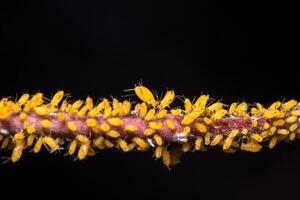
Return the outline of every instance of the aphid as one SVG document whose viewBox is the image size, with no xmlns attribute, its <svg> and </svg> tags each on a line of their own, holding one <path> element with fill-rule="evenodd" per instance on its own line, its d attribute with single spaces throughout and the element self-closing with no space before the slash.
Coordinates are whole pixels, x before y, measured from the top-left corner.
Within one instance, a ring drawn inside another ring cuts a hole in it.
<svg viewBox="0 0 300 200">
<path fill-rule="evenodd" d="M 158 159 L 162 156 L 163 148 L 162 146 L 158 146 L 157 148 L 156 146 L 155 153 L 154 154 L 156 159 Z"/>
<path fill-rule="evenodd" d="M 32 134 L 33 135 L 29 135 L 27 139 L 27 145 L 28 147 L 32 146 L 36 137 L 36 136 Z"/>
<path fill-rule="evenodd" d="M 40 152 L 43 142 L 43 138 L 41 137 L 39 138 L 38 139 L 36 143 L 35 143 L 33 151 L 35 152 L 33 153 L 37 153 Z"/>
<path fill-rule="evenodd" d="M 145 117 L 145 120 L 148 121 L 152 120 L 155 115 L 155 109 L 150 109 L 147 113 Z"/>
<path fill-rule="evenodd" d="M 68 121 L 67 124 L 68 129 L 73 132 L 76 132 L 77 130 L 77 126 L 74 122 L 70 121 Z"/>
<path fill-rule="evenodd" d="M 118 132 L 114 130 L 111 130 L 107 132 L 106 135 L 113 138 L 118 138 L 120 136 L 120 132 L 119 134 Z"/>
<path fill-rule="evenodd" d="M 27 104 L 25 103 L 29 100 L 30 96 L 30 95 L 26 93 L 27 94 L 23 94 L 19 99 L 18 102 L 17 102 L 19 106 L 23 106 L 21 105 Z"/>
<path fill-rule="evenodd" d="M 82 143 L 78 151 L 78 152 L 77 156 L 79 160 L 81 160 L 85 159 L 87 155 L 89 150 L 90 144 L 89 142 L 85 143 Z"/>
<path fill-rule="evenodd" d="M 174 123 L 172 123 L 174 122 L 170 120 L 166 120 L 166 123 L 167 127 L 171 129 L 171 130 L 175 130 L 176 128 Z"/>
<path fill-rule="evenodd" d="M 125 140 L 121 139 L 120 139 L 118 140 L 117 141 L 117 142 L 121 148 L 124 152 L 128 152 L 129 150 L 128 144 L 127 144 Z"/>
<path fill-rule="evenodd" d="M 215 146 L 220 143 L 223 138 L 223 136 L 222 135 L 218 135 L 214 137 L 210 144 L 211 146 Z"/>
<path fill-rule="evenodd" d="M 99 137 L 93 140 L 93 144 L 99 149 L 104 149 L 105 147 L 103 143 L 104 141 L 104 137 L 100 136 Z"/>
<path fill-rule="evenodd" d="M 207 128 L 204 124 L 200 123 L 195 123 L 195 127 L 199 132 L 203 133 L 207 132 Z"/>
<path fill-rule="evenodd" d="M 195 150 L 200 150 L 202 145 L 203 140 L 202 137 L 198 137 L 195 141 Z"/>
<path fill-rule="evenodd" d="M 122 124 L 122 120 L 119 118 L 110 118 L 106 121 L 111 125 L 114 126 L 120 126 Z"/>
<path fill-rule="evenodd" d="M 55 151 L 59 146 L 57 141 L 53 138 L 48 136 L 46 136 L 42 138 L 43 145 L 44 144 L 46 144 L 49 148 L 50 146 L 51 151 Z"/>
<path fill-rule="evenodd" d="M 163 124 L 164 123 L 158 122 L 149 122 L 149 127 L 152 129 L 156 130 L 160 130 L 162 128 Z"/>
<path fill-rule="evenodd" d="M 137 131 L 137 127 L 133 125 L 129 125 L 131 124 L 125 126 L 125 130 L 129 132 L 136 132 Z"/>
<path fill-rule="evenodd" d="M 174 101 L 175 95 L 174 91 L 172 89 L 171 91 L 167 91 L 163 99 L 160 101 L 159 106 L 162 110 L 163 109 L 167 107 L 169 107 L 170 104 Z"/>
<path fill-rule="evenodd" d="M 248 142 L 249 143 L 244 144 L 246 143 L 242 143 L 241 146 L 241 150 L 243 150 L 251 152 L 259 152 L 262 148 L 263 147 L 259 144 L 258 143 Z"/>
<path fill-rule="evenodd" d="M 21 158 L 24 147 L 24 142 L 22 141 L 21 143 L 21 141 L 17 143 L 12 152 L 11 158 L 12 162 L 16 162 Z"/>
<path fill-rule="evenodd" d="M 77 134 L 79 135 L 76 135 L 76 140 L 77 140 L 82 143 L 88 143 L 90 141 L 89 138 L 81 134 Z"/>
<path fill-rule="evenodd" d="M 136 86 L 134 89 L 135 93 L 141 100 L 147 104 L 152 105 L 150 106 L 155 107 L 157 105 L 157 101 L 156 101 L 154 96 L 152 92 L 147 88 L 143 86 Z"/>
<path fill-rule="evenodd" d="M 51 122 L 50 121 L 45 119 L 46 120 L 42 120 L 40 123 L 42 127 L 47 129 L 51 127 Z"/>
<path fill-rule="evenodd" d="M 163 140 L 161 136 L 157 134 L 156 133 L 153 137 L 157 145 L 161 146 L 163 144 Z"/>
<path fill-rule="evenodd" d="M 168 167 L 169 167 L 171 162 L 171 158 L 170 154 L 166 148 L 163 148 L 162 153 L 163 164 L 167 166 Z"/>
<path fill-rule="evenodd" d="M 190 113 L 192 110 L 192 106 L 193 106 L 190 100 L 191 99 L 186 98 L 184 102 L 185 111 L 186 113 Z"/>
<path fill-rule="evenodd" d="M 64 91 L 58 91 L 53 97 L 50 103 L 51 108 L 52 107 L 55 107 L 59 104 L 62 99 L 64 95 Z"/>
</svg>

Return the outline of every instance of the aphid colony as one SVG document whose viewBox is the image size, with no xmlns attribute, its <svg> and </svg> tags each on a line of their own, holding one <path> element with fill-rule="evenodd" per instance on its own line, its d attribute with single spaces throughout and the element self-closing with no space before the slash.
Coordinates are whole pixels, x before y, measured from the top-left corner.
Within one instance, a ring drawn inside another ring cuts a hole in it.
<svg viewBox="0 0 300 200">
<path fill-rule="evenodd" d="M 0 103 L 0 148 L 12 150 L 10 161 L 17 162 L 25 149 L 33 149 L 33 153 L 38 153 L 45 146 L 51 153 L 65 148 L 69 155 L 74 156 L 81 160 L 96 154 L 96 150 L 110 149 L 114 147 L 124 152 L 152 150 L 156 159 L 162 158 L 163 163 L 168 167 L 177 163 L 184 152 L 193 151 L 204 151 L 210 147 L 217 146 L 224 152 L 234 152 L 239 149 L 251 152 L 259 152 L 262 148 L 262 143 L 273 149 L 277 143 L 284 140 L 291 141 L 300 136 L 300 129 L 299 125 L 300 107 L 296 100 L 291 100 L 283 103 L 278 101 L 267 108 L 258 103 L 250 109 L 245 102 L 235 103 L 227 106 L 220 102 L 211 102 L 208 95 L 201 95 L 194 103 L 189 98 L 184 99 L 184 108 L 169 108 L 170 104 L 175 100 L 175 94 L 173 90 L 167 91 L 162 100 L 157 100 L 149 89 L 140 85 L 134 88 L 135 94 L 142 101 L 134 105 L 128 101 L 121 102 L 114 98 L 111 102 L 105 98 L 95 106 L 92 99 L 88 97 L 85 101 L 79 100 L 71 103 L 64 99 L 64 92 L 60 91 L 55 94 L 50 102 L 44 102 L 43 93 L 38 93 L 32 96 L 24 94 L 16 102 L 4 97 Z"/>
</svg>

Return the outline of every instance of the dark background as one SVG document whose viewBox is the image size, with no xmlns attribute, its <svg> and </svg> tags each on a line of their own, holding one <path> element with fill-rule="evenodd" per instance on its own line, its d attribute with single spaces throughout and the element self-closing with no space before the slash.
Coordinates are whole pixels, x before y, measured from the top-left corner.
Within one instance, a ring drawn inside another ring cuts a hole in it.
<svg viewBox="0 0 300 200">
<path fill-rule="evenodd" d="M 160 94 L 171 88 L 178 94 L 191 98 L 204 92 L 228 104 L 233 101 L 260 102 L 267 105 L 273 101 L 299 97 L 299 72 L 295 44 L 296 38 L 293 5 L 277 2 L 261 3 L 261 1 L 224 2 L 220 1 L 201 1 L 197 4 L 185 2 L 117 1 L 88 1 L 55 0 L 51 1 L 32 1 L 1 3 L 1 24 L 0 95 L 13 97 L 24 92 L 32 92 L 42 91 L 49 97 L 59 89 L 63 89 L 75 98 L 83 98 L 89 95 L 95 98 L 102 97 L 118 97 L 125 94 L 124 89 L 133 88 L 136 83 L 142 82 L 147 86 L 154 89 Z M 74 198 L 80 196 L 85 199 L 91 198 L 102 199 L 216 199 L 298 199 L 299 194 L 300 162 L 300 142 L 289 144 L 283 144 L 270 151 L 266 150 L 257 154 L 244 153 L 226 154 L 214 150 L 204 153 L 190 153 L 185 155 L 182 163 L 169 170 L 158 161 L 153 160 L 150 153 L 133 153 L 125 154 L 115 151 L 100 152 L 97 156 L 82 162 L 74 162 L 69 158 L 44 152 L 38 155 L 28 153 L 16 164 L 0 165 L 0 186 L 1 196 L 39 198 Z"/>
</svg>

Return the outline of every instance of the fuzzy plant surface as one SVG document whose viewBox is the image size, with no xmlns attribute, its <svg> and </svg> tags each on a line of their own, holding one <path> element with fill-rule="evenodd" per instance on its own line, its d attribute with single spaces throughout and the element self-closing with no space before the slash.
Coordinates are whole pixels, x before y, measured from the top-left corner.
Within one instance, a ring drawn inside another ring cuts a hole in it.
<svg viewBox="0 0 300 200">
<path fill-rule="evenodd" d="M 245 102 L 234 103 L 225 106 L 222 102 L 210 100 L 209 95 L 202 95 L 193 102 L 189 98 L 185 98 L 183 107 L 170 108 L 175 98 L 175 94 L 173 90 L 168 91 L 160 101 L 154 96 L 151 90 L 142 85 L 138 85 L 133 89 L 140 102 L 134 104 L 127 100 L 121 102 L 116 99 L 104 99 L 95 106 L 91 97 L 87 97 L 85 101 L 80 100 L 74 101 L 67 101 L 63 91 L 58 91 L 50 101 L 46 101 L 41 92 L 33 95 L 23 94 L 18 100 L 14 101 L 8 98 L 3 98 L 0 102 L 0 149 L 11 151 L 10 161 L 15 162 L 21 158 L 24 150 L 33 149 L 34 154 L 40 152 L 41 148 L 47 148 L 49 152 L 64 151 L 80 160 L 96 155 L 97 151 L 106 150 L 114 148 L 124 152 L 137 151 L 152 151 L 155 158 L 162 159 L 163 164 L 169 167 L 178 163 L 181 155 L 186 152 L 193 151 L 205 151 L 209 148 L 218 148 L 227 153 L 232 153 L 238 150 L 253 152 L 260 152 L 263 147 L 274 148 L 277 143 L 283 141 L 293 141 L 300 136 L 299 118 L 300 114 L 300 104 L 294 99 L 284 102 L 278 101 L 267 107 L 257 103 L 251 107 Z"/>
</svg>

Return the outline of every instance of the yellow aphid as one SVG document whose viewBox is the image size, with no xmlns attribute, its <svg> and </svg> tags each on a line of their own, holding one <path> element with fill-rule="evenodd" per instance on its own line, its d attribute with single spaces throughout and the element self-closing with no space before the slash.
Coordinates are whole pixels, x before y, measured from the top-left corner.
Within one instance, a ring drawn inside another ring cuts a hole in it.
<svg viewBox="0 0 300 200">
<path fill-rule="evenodd" d="M 236 108 L 235 112 L 246 112 L 248 108 L 248 107 L 247 103 L 243 102 L 239 104 L 238 104 Z"/>
<path fill-rule="evenodd" d="M 23 141 L 18 143 L 17 143 L 13 150 L 11 157 L 11 159 L 13 163 L 17 161 L 21 158 L 24 147 L 24 143 Z"/>
<path fill-rule="evenodd" d="M 207 145 L 211 144 L 210 143 L 210 139 L 211 137 L 210 133 L 206 133 L 204 140 L 204 144 Z"/>
<path fill-rule="evenodd" d="M 121 139 L 120 139 L 118 140 L 117 141 L 117 142 L 122 150 L 125 152 L 128 152 L 129 150 L 128 144 L 127 144 L 125 140 Z"/>
<path fill-rule="evenodd" d="M 73 132 L 76 132 L 77 130 L 77 126 L 74 122 L 70 121 L 68 121 L 67 124 L 68 129 Z"/>
<path fill-rule="evenodd" d="M 227 113 L 228 112 L 224 109 L 220 109 L 222 110 L 219 110 L 212 115 L 212 118 L 216 120 L 223 118 Z"/>
<path fill-rule="evenodd" d="M 15 102 L 9 101 L 7 103 L 7 107 L 12 111 L 16 113 L 20 111 L 21 109 L 21 107 L 17 104 L 13 103 Z"/>
<path fill-rule="evenodd" d="M 274 121 L 273 124 L 275 126 L 283 126 L 285 124 L 285 120 L 281 119 Z"/>
<path fill-rule="evenodd" d="M 233 141 L 233 138 L 231 137 L 227 137 L 224 142 L 223 146 L 223 150 L 225 150 L 229 149 Z"/>
<path fill-rule="evenodd" d="M 104 137 L 100 136 L 96 139 L 92 141 L 94 142 L 93 143 L 97 148 L 102 149 L 104 149 L 105 148 L 103 144 L 104 140 Z"/>
<path fill-rule="evenodd" d="M 47 129 L 51 127 L 51 122 L 49 120 L 45 119 L 44 121 L 43 119 L 40 123 L 43 128 L 47 128 Z"/>
<path fill-rule="evenodd" d="M 53 97 L 50 103 L 50 106 L 53 107 L 57 106 L 60 102 L 62 99 L 64 95 L 64 91 L 58 91 Z"/>
<path fill-rule="evenodd" d="M 162 154 L 163 164 L 167 166 L 168 168 L 170 166 L 171 162 L 171 158 L 170 154 L 166 148 L 163 148 Z"/>
<path fill-rule="evenodd" d="M 32 146 L 36 137 L 35 135 L 29 135 L 27 138 L 27 145 L 28 147 Z"/>
<path fill-rule="evenodd" d="M 2 120 L 7 119 L 10 115 L 10 113 L 6 107 L 0 107 L 0 120 Z"/>
<path fill-rule="evenodd" d="M 81 117 L 85 115 L 89 109 L 89 107 L 90 106 L 86 105 L 82 107 L 77 113 L 78 116 Z"/>
<path fill-rule="evenodd" d="M 47 106 L 43 105 L 42 106 L 34 107 L 34 112 L 39 115 L 46 115 L 50 113 L 50 110 Z"/>
<path fill-rule="evenodd" d="M 170 120 L 166 120 L 166 123 L 167 127 L 171 129 L 172 130 L 176 129 L 176 127 L 174 123 L 172 123 L 174 122 Z"/>
<path fill-rule="evenodd" d="M 113 126 L 118 126 L 122 125 L 123 121 L 119 118 L 110 118 L 106 121 L 109 121 L 107 122 Z"/>
<path fill-rule="evenodd" d="M 252 125 L 253 127 L 257 127 L 258 126 L 258 122 L 255 118 L 253 121 L 252 119 Z"/>
<path fill-rule="evenodd" d="M 125 130 L 128 132 L 132 132 L 133 133 L 137 131 L 137 127 L 133 125 L 129 125 L 131 124 L 125 126 Z"/>
<path fill-rule="evenodd" d="M 292 108 L 298 104 L 298 102 L 296 100 L 292 99 L 287 102 L 283 104 L 282 103 L 282 108 L 284 111 L 288 111 L 292 109 Z"/>
<path fill-rule="evenodd" d="M 251 152 L 259 152 L 262 148 L 263 147 L 259 144 L 258 143 L 248 142 L 249 143 L 244 144 L 246 143 L 242 143 L 241 146 L 241 150 L 243 150 Z"/>
<path fill-rule="evenodd" d="M 278 129 L 277 132 L 279 135 L 288 135 L 289 133 L 290 132 L 286 129 Z"/>
<path fill-rule="evenodd" d="M 26 113 L 22 113 L 19 115 L 19 119 L 23 121 L 24 120 L 27 118 L 27 114 Z"/>
<path fill-rule="evenodd" d="M 253 107 L 252 109 L 251 107 L 251 111 L 250 111 L 253 116 L 257 116 L 259 114 L 258 109 Z"/>
<path fill-rule="evenodd" d="M 190 100 L 191 99 L 186 98 L 184 102 L 185 111 L 186 113 L 190 113 L 192 110 L 192 104 Z"/>
<path fill-rule="evenodd" d="M 111 116 L 112 112 L 112 108 L 109 106 L 110 107 L 106 107 L 104 110 L 104 112 L 103 117 L 107 119 L 108 118 Z"/>
<path fill-rule="evenodd" d="M 27 102 L 30 97 L 30 95 L 26 93 L 27 94 L 23 94 L 19 99 L 17 103 L 20 107 L 21 106 L 27 103 Z"/>
<path fill-rule="evenodd" d="M 89 117 L 94 117 L 98 115 L 103 109 L 110 107 L 109 103 L 107 99 L 102 99 L 104 100 L 100 103 L 94 108 L 92 108 L 88 114 Z"/>
<path fill-rule="evenodd" d="M 77 140 L 82 143 L 88 143 L 90 141 L 88 137 L 84 135 L 80 134 L 77 134 L 76 137 Z"/>
<path fill-rule="evenodd" d="M 159 105 L 161 109 L 165 109 L 164 108 L 169 106 L 174 100 L 175 96 L 175 94 L 173 90 L 169 91 L 167 91 L 163 99 L 161 100 Z"/>
<path fill-rule="evenodd" d="M 86 122 L 87 126 L 92 127 L 96 127 L 97 125 L 97 120 L 93 118 L 90 118 L 86 120 Z"/>
<path fill-rule="evenodd" d="M 132 143 L 128 144 L 129 151 L 133 150 L 136 146 L 135 143 Z"/>
<path fill-rule="evenodd" d="M 195 150 L 200 150 L 202 145 L 203 140 L 202 137 L 198 137 L 195 141 Z"/>
<path fill-rule="evenodd" d="M 122 104 L 122 116 L 125 116 L 129 114 L 130 112 L 131 107 L 131 103 L 128 101 L 124 101 Z"/>
<path fill-rule="evenodd" d="M 43 140 L 41 136 L 37 141 L 34 146 L 34 150 L 33 148 L 34 153 L 36 153 L 40 152 L 43 142 Z"/>
<path fill-rule="evenodd" d="M 163 140 L 161 136 L 157 134 L 156 133 L 153 137 L 157 145 L 161 146 L 163 144 Z"/>
<path fill-rule="evenodd" d="M 228 136 L 229 137 L 233 139 L 234 139 L 239 132 L 237 129 L 235 129 L 231 131 Z M 247 129 L 246 128 L 246 130 L 247 130 Z"/>
<path fill-rule="evenodd" d="M 232 103 L 229 108 L 229 113 L 231 114 L 235 113 L 236 107 L 237 107 L 237 103 Z"/>
<path fill-rule="evenodd" d="M 145 118 L 146 121 L 148 121 L 152 120 L 155 115 L 155 109 L 150 109 L 146 115 Z"/>
<path fill-rule="evenodd" d="M 275 136 L 273 136 L 270 141 L 269 144 L 269 148 L 274 148 L 277 142 L 277 137 Z"/>
<path fill-rule="evenodd" d="M 104 138 L 103 143 L 107 148 L 111 148 L 115 146 L 114 145 L 110 140 L 106 139 L 105 140 Z"/>
<path fill-rule="evenodd" d="M 15 134 L 13 138 L 13 141 L 22 140 L 25 138 L 25 134 L 23 132 L 19 132 Z"/>
<path fill-rule="evenodd" d="M 94 106 L 93 99 L 89 97 L 87 97 L 86 100 L 86 104 L 89 110 L 93 109 Z"/>
<path fill-rule="evenodd" d="M 36 132 L 35 125 L 33 124 L 26 127 L 26 132 L 29 134 L 35 133 Z"/>
<path fill-rule="evenodd" d="M 211 124 L 212 122 L 212 120 L 206 117 L 204 117 L 203 120 L 206 124 Z"/>
<path fill-rule="evenodd" d="M 187 142 L 183 144 L 182 147 L 182 151 L 184 152 L 188 152 L 191 148 L 191 146 L 189 142 Z"/>
<path fill-rule="evenodd" d="M 192 129 L 188 126 L 185 126 L 183 129 L 183 133 L 186 135 L 190 134 L 191 130 Z"/>
<path fill-rule="evenodd" d="M 149 144 L 148 146 L 148 142 L 147 144 L 143 139 L 138 137 L 134 137 L 133 140 L 133 142 L 137 145 L 142 149 L 144 149 L 148 148 Z"/>
<path fill-rule="evenodd" d="M 3 141 L 2 140 L 1 149 L 5 149 L 8 145 L 10 141 L 10 136 L 6 136 L 8 137 L 5 137 Z"/>
<path fill-rule="evenodd" d="M 209 99 L 209 95 L 201 95 L 196 101 L 193 106 L 196 107 L 205 107 Z"/>
<path fill-rule="evenodd" d="M 156 101 L 154 96 L 152 92 L 147 88 L 143 86 L 136 86 L 134 90 L 136 95 L 144 102 L 152 106 L 153 107 L 155 107 L 157 105 L 157 101 Z"/>
<path fill-rule="evenodd" d="M 198 131 L 202 133 L 203 133 L 207 132 L 207 128 L 204 124 L 200 123 L 196 122 L 198 123 L 195 123 L 195 126 Z"/>
<path fill-rule="evenodd" d="M 120 106 L 121 108 L 119 101 L 118 100 L 114 98 L 112 104 L 113 109 L 112 110 L 112 114 L 110 115 L 114 116 L 118 115 L 118 114 L 120 110 Z"/>
<path fill-rule="evenodd" d="M 77 156 L 79 160 L 81 160 L 85 159 L 88 153 L 90 145 L 90 143 L 82 143 L 78 151 L 78 152 Z"/>
<path fill-rule="evenodd" d="M 270 128 L 270 124 L 267 122 L 265 122 L 263 126 L 265 130 L 266 129 L 269 129 Z"/>
<path fill-rule="evenodd" d="M 182 112 L 183 111 L 179 108 L 175 109 L 171 109 L 170 111 L 173 116 L 177 116 L 181 114 Z"/>
<path fill-rule="evenodd" d="M 149 125 L 150 128 L 155 130 L 159 130 L 163 127 L 163 123 L 159 122 L 150 122 Z"/>
<path fill-rule="evenodd" d="M 281 106 L 281 102 L 279 101 L 275 102 L 269 107 L 269 110 L 276 110 Z"/>
<path fill-rule="evenodd" d="M 95 156 L 96 155 L 96 151 L 92 148 L 94 147 L 89 146 L 89 147 L 88 151 L 87 156 Z"/>
<path fill-rule="evenodd" d="M 68 104 L 67 100 L 64 100 L 61 105 L 60 108 L 61 113 L 62 112 L 65 112 L 68 105 Z"/>
<path fill-rule="evenodd" d="M 296 136 L 296 134 L 295 133 L 291 133 L 289 136 L 289 140 L 291 141 L 295 140 Z"/>
<path fill-rule="evenodd" d="M 242 134 L 246 135 L 247 133 L 248 135 L 248 129 L 244 128 L 242 131 Z"/>
<path fill-rule="evenodd" d="M 269 130 L 269 136 L 271 136 L 276 132 L 277 128 L 274 126 L 273 128 L 272 126 Z"/>
<path fill-rule="evenodd" d="M 167 110 L 163 109 L 159 111 L 156 115 L 157 119 L 161 119 L 165 117 L 167 114 Z"/>
<path fill-rule="evenodd" d="M 269 131 L 263 131 L 260 135 L 263 139 L 267 138 L 269 133 Z"/>
<path fill-rule="evenodd" d="M 42 140 L 43 144 L 45 144 L 49 147 L 50 147 L 51 150 L 54 150 L 58 148 L 58 143 L 54 138 L 47 136 L 45 137 L 43 137 Z"/>
<path fill-rule="evenodd" d="M 159 147 L 156 147 L 154 154 L 155 158 L 157 159 L 161 157 L 162 155 L 163 147 L 161 146 L 157 146 Z"/>
<path fill-rule="evenodd" d="M 223 138 L 223 136 L 221 135 L 216 135 L 213 139 L 210 144 L 211 146 L 215 146 L 220 143 Z"/>
<path fill-rule="evenodd" d="M 83 102 L 82 100 L 78 100 L 76 101 L 72 104 L 71 109 L 76 112 L 78 112 L 78 109 L 82 106 Z"/>
<path fill-rule="evenodd" d="M 294 132 L 298 127 L 298 123 L 296 123 L 292 124 L 289 128 L 289 131 Z"/>
<path fill-rule="evenodd" d="M 183 126 L 184 125 L 188 125 L 192 123 L 193 123 L 196 118 L 194 114 L 193 116 L 193 113 L 187 113 L 189 114 L 185 115 L 182 121 Z"/>
<path fill-rule="evenodd" d="M 291 113 L 292 115 L 297 117 L 300 116 L 300 109 L 295 110 L 291 111 Z"/>
<path fill-rule="evenodd" d="M 150 136 L 154 134 L 155 132 L 155 130 L 150 128 L 148 130 L 147 128 L 144 132 L 145 137 L 146 136 Z"/>
<path fill-rule="evenodd" d="M 284 113 L 278 110 L 266 110 L 265 109 L 264 114 L 263 116 L 267 119 L 277 118 L 281 118 L 284 117 Z"/>
<path fill-rule="evenodd" d="M 108 132 L 110 130 L 110 126 L 106 123 L 102 123 L 100 126 L 100 130 L 103 132 Z"/>
<path fill-rule="evenodd" d="M 287 118 L 286 121 L 286 122 L 291 123 L 292 123 L 296 122 L 298 118 L 294 116 L 291 116 Z"/>
<path fill-rule="evenodd" d="M 144 103 L 140 103 L 142 104 L 138 104 L 135 106 L 135 110 L 139 111 L 139 116 L 143 118 L 146 116 L 147 112 L 148 108 L 147 110 L 147 105 Z"/>
<path fill-rule="evenodd" d="M 113 138 L 118 138 L 120 135 L 120 133 L 114 130 L 111 130 L 107 132 L 106 135 Z"/>
<path fill-rule="evenodd" d="M 207 110 L 212 111 L 210 112 L 218 111 L 222 109 L 223 109 L 223 103 L 217 102 L 214 103 L 208 107 L 207 106 Z"/>
<path fill-rule="evenodd" d="M 253 140 L 254 139 L 259 142 L 262 142 L 263 140 L 263 138 L 258 134 L 253 134 L 250 136 Z"/>
</svg>

